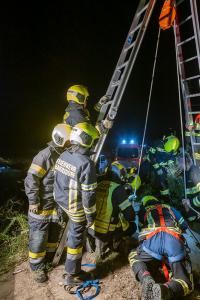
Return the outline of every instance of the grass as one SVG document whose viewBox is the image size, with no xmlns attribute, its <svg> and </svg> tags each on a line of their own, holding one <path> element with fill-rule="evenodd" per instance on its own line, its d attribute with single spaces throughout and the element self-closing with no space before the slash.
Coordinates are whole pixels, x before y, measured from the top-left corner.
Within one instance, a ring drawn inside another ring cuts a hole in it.
<svg viewBox="0 0 200 300">
<path fill-rule="evenodd" d="M 0 275 L 8 271 L 18 263 L 23 260 L 27 258 L 28 231 L 27 217 L 23 214 L 16 210 L 13 210 L 14 203 L 13 199 L 10 199 L 4 207 L 0 209 L 0 220 L 3 220 L 0 230 Z"/>
</svg>

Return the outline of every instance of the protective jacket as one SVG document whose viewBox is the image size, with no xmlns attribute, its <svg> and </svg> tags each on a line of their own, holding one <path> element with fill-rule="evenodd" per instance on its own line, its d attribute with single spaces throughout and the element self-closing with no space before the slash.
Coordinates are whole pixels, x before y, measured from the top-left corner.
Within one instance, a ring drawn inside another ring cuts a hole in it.
<svg viewBox="0 0 200 300">
<path fill-rule="evenodd" d="M 108 170 L 103 176 L 99 176 L 97 188 L 96 193 L 96 216 L 94 224 L 89 228 L 88 232 L 93 236 L 99 237 L 99 238 L 112 235 L 118 231 L 122 231 L 125 232 L 130 226 L 130 222 L 134 222 L 134 211 L 132 207 L 131 202 L 127 199 L 132 191 L 131 186 L 127 184 L 123 184 L 119 178 L 112 171 Z"/>
<path fill-rule="evenodd" d="M 186 184 L 187 188 L 186 190 L 187 198 L 190 199 L 190 203 L 193 208 L 199 211 L 200 211 L 200 170 L 198 166 L 192 165 L 188 171 L 186 173 Z"/>
<path fill-rule="evenodd" d="M 161 204 L 160 202 L 152 200 L 153 201 L 149 201 L 148 206 L 142 208 L 139 214 L 139 218 L 141 227 L 141 231 L 139 235 L 139 240 L 144 240 L 142 246 L 144 251 L 148 253 L 156 259 L 161 260 L 166 253 L 170 262 L 177 261 L 181 259 L 185 256 L 184 248 L 183 239 L 181 234 L 183 230 L 187 229 L 187 224 L 186 222 L 178 210 L 166 204 Z"/>
<path fill-rule="evenodd" d="M 53 196 L 54 172 L 54 167 L 55 163 L 59 156 L 61 151 L 60 148 L 56 147 L 53 142 L 50 142 L 46 148 L 42 150 L 34 157 L 25 179 L 25 191 L 29 201 L 29 204 L 35 204 L 40 203 L 39 210 L 38 214 L 29 213 L 29 217 L 40 220 L 45 222 L 48 221 L 58 221 L 58 218 L 56 206 L 57 206 Z"/>
<path fill-rule="evenodd" d="M 87 217 L 88 222 L 94 219 L 96 211 L 95 194 L 96 187 L 97 187 L 95 167 L 94 162 L 90 159 L 89 154 L 87 150 L 81 148 L 75 151 L 73 149 L 67 150 L 63 152 L 57 161 L 55 167 L 55 177 L 54 192 L 55 200 L 66 212 L 71 220 L 75 222 L 84 222 Z"/>
<path fill-rule="evenodd" d="M 90 123 L 89 112 L 87 109 L 84 109 L 83 105 L 81 105 L 77 103 L 70 101 L 65 111 L 65 113 L 63 119 L 64 122 L 72 127 L 79 123 L 88 122 Z"/>
</svg>

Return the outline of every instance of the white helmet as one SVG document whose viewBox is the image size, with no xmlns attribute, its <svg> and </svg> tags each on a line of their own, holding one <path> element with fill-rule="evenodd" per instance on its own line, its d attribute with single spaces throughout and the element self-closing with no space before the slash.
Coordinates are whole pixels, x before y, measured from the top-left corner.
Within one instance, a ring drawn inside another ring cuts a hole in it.
<svg viewBox="0 0 200 300">
<path fill-rule="evenodd" d="M 99 136 L 99 134 L 96 128 L 90 124 L 86 122 L 82 123 L 79 123 L 75 125 L 72 129 L 70 136 L 70 140 L 71 144 L 77 144 L 82 146 L 86 148 L 90 148 L 93 144 L 94 140 L 98 138 Z"/>
<path fill-rule="evenodd" d="M 57 124 L 53 130 L 52 135 L 52 139 L 55 144 L 59 147 L 63 147 L 66 143 L 67 141 L 69 142 L 71 130 L 71 126 L 70 126 L 66 124 L 60 123 L 61 124 Z"/>
</svg>

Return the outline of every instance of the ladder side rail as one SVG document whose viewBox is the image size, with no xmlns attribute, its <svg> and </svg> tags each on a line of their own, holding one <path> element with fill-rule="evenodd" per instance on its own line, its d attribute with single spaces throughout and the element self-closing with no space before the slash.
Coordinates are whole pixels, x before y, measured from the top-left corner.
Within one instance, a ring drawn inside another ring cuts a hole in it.
<svg viewBox="0 0 200 300">
<path fill-rule="evenodd" d="M 190 95 L 188 83 L 186 79 L 186 75 L 185 70 L 184 63 L 181 63 L 184 61 L 183 52 L 182 46 L 180 44 L 181 42 L 181 36 L 180 32 L 178 16 L 176 16 L 174 24 L 174 30 L 175 44 L 175 48 L 177 52 L 178 66 L 181 85 L 182 95 L 185 112 L 185 116 L 186 122 L 187 123 L 194 120 L 191 113 L 192 111 L 190 98 L 187 96 Z M 196 166 L 196 162 L 194 150 L 194 139 L 193 135 L 190 135 L 191 144 L 192 150 L 192 154 L 194 163 Z M 180 46 L 176 46 L 179 44 Z"/>
<path fill-rule="evenodd" d="M 125 89 L 129 78 L 138 53 L 149 23 L 150 18 L 152 14 L 156 1 L 157 0 L 151 0 L 145 14 L 142 24 L 138 33 L 138 35 L 135 41 L 135 45 L 130 55 L 129 61 L 122 75 L 121 79 L 121 83 L 115 93 L 112 101 L 109 102 L 110 106 L 107 113 L 108 119 L 114 121 Z M 106 134 L 102 135 L 100 139 L 98 141 L 94 150 L 95 153 L 93 157 L 94 161 L 96 162 L 101 151 L 105 141 L 108 134 L 108 131 Z"/>
<path fill-rule="evenodd" d="M 117 63 L 113 72 L 109 85 L 107 89 L 106 94 L 110 99 L 111 100 L 101 107 L 97 121 L 97 122 L 103 120 L 112 101 L 115 93 L 118 88 L 117 84 L 115 87 L 115 85 L 119 79 L 121 77 L 128 62 L 128 60 L 126 61 L 127 52 L 124 50 L 128 48 L 128 47 L 133 48 L 134 46 L 134 42 L 132 42 L 134 36 L 137 32 L 133 30 L 137 27 L 141 17 L 141 12 L 145 9 L 146 1 L 148 0 L 140 0 L 135 14 L 134 15 L 133 20 L 124 43 L 122 50 Z M 131 38 L 131 43 L 130 41 Z M 124 65 L 124 70 L 123 68 Z M 122 67 L 121 69 L 119 68 Z"/>
<path fill-rule="evenodd" d="M 200 30 L 199 19 L 197 7 L 197 3 L 196 0 L 190 0 L 191 10 L 192 16 L 192 20 L 194 31 L 196 47 L 197 55 L 198 59 L 199 73 L 200 71 Z"/>
</svg>

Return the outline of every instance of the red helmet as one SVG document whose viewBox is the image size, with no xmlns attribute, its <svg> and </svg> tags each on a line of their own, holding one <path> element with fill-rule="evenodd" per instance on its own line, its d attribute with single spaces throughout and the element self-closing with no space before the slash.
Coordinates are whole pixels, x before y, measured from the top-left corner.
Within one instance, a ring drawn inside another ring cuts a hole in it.
<svg viewBox="0 0 200 300">
<path fill-rule="evenodd" d="M 200 125 L 200 114 L 198 114 L 195 118 L 195 123 L 199 123 Z"/>
</svg>

